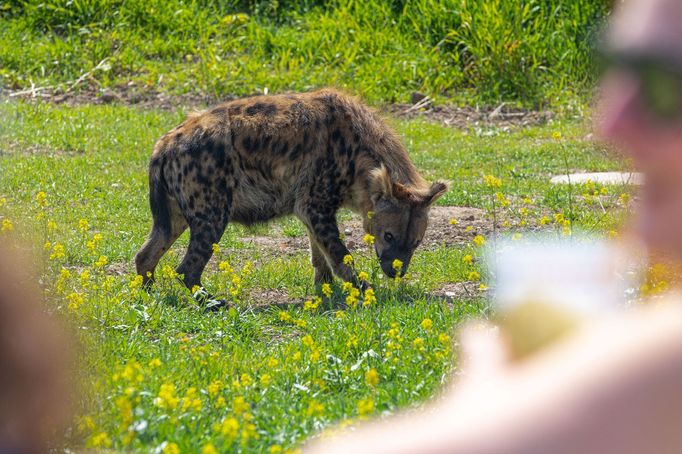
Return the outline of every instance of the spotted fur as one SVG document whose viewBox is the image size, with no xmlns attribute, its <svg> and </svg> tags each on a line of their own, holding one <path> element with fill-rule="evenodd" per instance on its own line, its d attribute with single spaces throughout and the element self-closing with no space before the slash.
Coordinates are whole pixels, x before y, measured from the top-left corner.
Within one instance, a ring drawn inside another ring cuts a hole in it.
<svg viewBox="0 0 682 454">
<path fill-rule="evenodd" d="M 212 253 L 212 245 L 219 241 L 229 221 L 249 225 L 294 213 L 308 229 L 316 283 L 329 282 L 334 274 L 344 280 L 359 284 L 353 269 L 343 262 L 348 250 L 340 238 L 335 214 L 340 207 L 348 207 L 362 216 L 365 230 L 375 235 L 375 248 L 385 274 L 394 277 L 393 261 L 398 258 L 404 264 L 402 272 L 406 271 L 412 254 L 424 235 L 429 206 L 448 189 L 443 181 L 428 185 L 417 171 L 396 135 L 377 114 L 354 98 L 335 90 L 326 89 L 302 94 L 252 97 L 225 103 L 203 112 L 190 115 L 185 121 L 162 137 L 155 145 L 149 169 L 149 193 L 153 222 L 151 234 L 136 256 L 137 272 L 148 280 L 161 257 L 186 228 L 190 229 L 189 247 L 178 269 L 188 287 L 200 285 L 200 277 Z"/>
</svg>

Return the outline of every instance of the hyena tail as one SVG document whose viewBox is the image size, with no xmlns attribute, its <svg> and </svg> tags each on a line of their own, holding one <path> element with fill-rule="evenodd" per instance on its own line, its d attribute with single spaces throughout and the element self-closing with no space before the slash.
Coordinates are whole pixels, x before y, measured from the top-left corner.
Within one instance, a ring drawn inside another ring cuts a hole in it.
<svg viewBox="0 0 682 454">
<path fill-rule="evenodd" d="M 172 228 L 169 201 L 169 196 L 166 184 L 163 178 L 163 174 L 162 170 L 163 164 L 162 157 L 154 156 L 151 161 L 149 169 L 149 199 L 153 220 L 153 230 L 162 235 L 166 238 L 170 237 Z"/>
<path fill-rule="evenodd" d="M 153 272 L 158 262 L 169 246 L 176 239 L 172 237 L 173 228 L 170 203 L 167 187 L 164 181 L 162 169 L 162 159 L 153 156 L 149 169 L 149 196 L 153 222 L 151 232 L 147 240 L 136 255 L 135 259 L 137 274 L 143 276 L 143 282 L 146 286 L 152 279 Z"/>
</svg>

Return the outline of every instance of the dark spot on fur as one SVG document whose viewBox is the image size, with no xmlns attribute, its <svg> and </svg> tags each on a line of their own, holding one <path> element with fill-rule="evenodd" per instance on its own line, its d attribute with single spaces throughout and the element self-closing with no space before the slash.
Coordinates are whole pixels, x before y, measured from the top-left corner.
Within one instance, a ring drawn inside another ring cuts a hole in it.
<svg viewBox="0 0 682 454">
<path fill-rule="evenodd" d="M 297 159 L 300 155 L 302 151 L 302 146 L 301 144 L 297 144 L 292 150 L 290 156 L 289 154 L 289 159 L 293 161 Z"/>
<path fill-rule="evenodd" d="M 219 107 L 217 107 L 212 110 L 211 113 L 217 116 L 222 117 L 227 113 L 227 109 L 223 106 Z"/>
<path fill-rule="evenodd" d="M 277 111 L 277 106 L 273 104 L 269 104 L 259 102 L 247 107 L 245 110 L 246 115 L 253 116 L 261 113 L 266 116 L 270 116 L 274 115 Z"/>
<path fill-rule="evenodd" d="M 242 146 L 245 150 L 246 151 L 250 152 L 254 151 L 253 142 L 251 138 L 252 137 L 247 136 L 242 139 Z"/>
</svg>

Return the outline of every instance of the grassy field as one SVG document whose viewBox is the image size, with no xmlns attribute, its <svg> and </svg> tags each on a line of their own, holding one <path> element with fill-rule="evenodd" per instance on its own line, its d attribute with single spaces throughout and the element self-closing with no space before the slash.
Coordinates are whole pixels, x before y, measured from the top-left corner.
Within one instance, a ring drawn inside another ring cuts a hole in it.
<svg viewBox="0 0 682 454">
<path fill-rule="evenodd" d="M 282 252 L 277 245 L 305 234 L 297 220 L 287 219 L 251 229 L 230 225 L 204 275 L 205 286 L 231 300 L 233 308 L 217 313 L 205 313 L 175 280 L 173 270 L 188 243 L 186 233 L 162 261 L 159 282 L 150 295 L 140 289 L 131 261 L 150 227 L 145 171 L 154 141 L 183 118 L 184 112 L 145 110 L 116 105 L 70 107 L 36 103 L 1 102 L 0 113 L 0 236 L 29 242 L 41 258 L 41 279 L 48 308 L 71 321 L 83 346 L 79 416 L 74 423 L 70 446 L 151 452 L 285 452 L 310 435 L 337 422 L 351 421 L 392 412 L 423 402 L 441 386 L 457 363 L 453 342 L 457 326 L 467 320 L 488 315 L 480 256 L 483 241 L 491 241 L 493 231 L 546 230 L 562 237 L 581 229 L 609 236 L 628 211 L 628 189 L 594 185 L 552 186 L 548 177 L 576 170 L 614 170 L 623 166 L 586 138 L 585 125 L 567 120 L 507 132 L 494 128 L 458 130 L 419 120 L 393 121 L 420 170 L 429 178 L 449 178 L 453 187 L 438 206 L 467 206 L 482 209 L 480 222 L 454 218 L 445 228 L 459 229 L 462 241 L 430 242 L 417 251 L 409 276 L 397 282 L 384 279 L 368 246 L 354 251 L 357 268 L 368 273 L 376 291 L 376 301 L 359 301 L 356 307 L 340 308 L 348 295 L 339 282 L 333 286 L 330 300 L 318 305 L 305 246 Z M 441 299 L 438 289 L 465 282 L 474 292 Z M 269 246 L 248 240 L 270 238 Z"/>
<path fill-rule="evenodd" d="M 269 92 L 298 91 L 328 85 L 347 88 L 374 103 L 408 102 L 413 91 L 419 91 L 440 100 L 471 104 L 498 105 L 501 101 L 534 108 L 585 102 L 589 97 L 594 77 L 589 57 L 612 2 L 604 0 L 391 0 L 307 0 L 303 1 L 219 0 L 1 0 L 0 5 L 0 89 L 46 88 L 59 92 L 86 89 L 98 93 L 107 88 L 130 96 L 151 91 L 199 94 L 213 98 Z"/>
</svg>

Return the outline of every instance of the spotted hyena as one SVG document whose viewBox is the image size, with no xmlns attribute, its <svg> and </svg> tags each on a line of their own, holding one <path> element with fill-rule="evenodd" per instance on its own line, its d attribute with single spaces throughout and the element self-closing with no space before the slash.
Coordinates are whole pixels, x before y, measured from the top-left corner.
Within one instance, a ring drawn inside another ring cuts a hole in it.
<svg viewBox="0 0 682 454">
<path fill-rule="evenodd" d="M 137 272 L 148 281 L 159 260 L 186 228 L 190 229 L 189 247 L 177 270 L 189 288 L 200 284 L 200 277 L 212 253 L 212 245 L 219 241 L 229 221 L 250 225 L 293 213 L 304 223 L 309 235 L 315 283 L 330 282 L 334 273 L 343 280 L 360 284 L 352 268 L 343 262 L 349 252 L 340 237 L 335 214 L 340 207 L 348 207 L 362 217 L 365 231 L 375 236 L 375 250 L 385 274 L 393 278 L 397 272 L 392 265 L 396 258 L 403 263 L 402 273 L 406 272 L 414 251 L 425 235 L 429 206 L 447 190 L 447 184 L 439 181 L 429 185 L 419 174 L 397 136 L 378 115 L 355 98 L 329 88 L 302 94 L 259 96 L 228 102 L 200 113 L 193 114 L 161 138 L 154 147 L 149 170 L 149 193 L 153 224 L 150 236 L 136 256 Z"/>
</svg>

